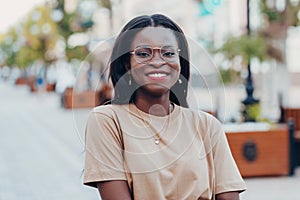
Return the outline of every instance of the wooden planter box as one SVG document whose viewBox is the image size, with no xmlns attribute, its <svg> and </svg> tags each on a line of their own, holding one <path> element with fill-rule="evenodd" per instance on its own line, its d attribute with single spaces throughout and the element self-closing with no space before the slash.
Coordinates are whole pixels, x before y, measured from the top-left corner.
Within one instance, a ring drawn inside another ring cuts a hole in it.
<svg viewBox="0 0 300 200">
<path fill-rule="evenodd" d="M 56 83 L 46 83 L 46 90 L 47 92 L 51 92 L 55 91 Z"/>
<path fill-rule="evenodd" d="M 16 79 L 15 84 L 18 85 L 28 85 L 31 92 L 36 92 L 37 90 L 36 81 L 37 81 L 36 77 L 32 76 L 27 76 L 29 77 L 20 77 Z"/>
<path fill-rule="evenodd" d="M 16 79 L 15 84 L 18 85 L 28 85 L 30 89 L 31 92 L 37 92 L 38 90 L 37 82 L 37 78 L 33 76 L 29 76 L 27 77 L 20 77 Z M 45 88 L 46 91 L 48 92 L 55 91 L 55 89 L 56 83 L 46 83 Z"/>
<path fill-rule="evenodd" d="M 67 109 L 76 108 L 90 108 L 96 106 L 98 102 L 98 98 L 96 97 L 100 96 L 94 91 L 86 91 L 78 93 L 73 92 L 73 89 L 71 88 L 67 88 L 62 97 L 62 103 L 63 107 Z"/>
<path fill-rule="evenodd" d="M 63 94 L 62 97 L 62 106 L 67 109 L 84 108 L 91 108 L 102 104 L 111 99 L 111 94 L 112 90 L 110 86 L 108 85 L 103 85 L 103 87 L 99 90 L 101 91 L 94 91 L 90 90 L 77 93 L 73 91 L 73 88 L 67 88 Z"/>
<path fill-rule="evenodd" d="M 32 84 L 36 82 L 36 77 L 32 76 L 27 76 L 29 77 L 20 77 L 16 79 L 15 84 L 18 85 L 26 85 L 30 86 Z"/>
<path fill-rule="evenodd" d="M 227 139 L 234 158 L 241 173 L 243 177 L 265 176 L 282 175 L 290 175 L 290 151 L 289 134 L 288 127 L 284 125 L 267 131 L 229 132 L 226 133 Z"/>
<path fill-rule="evenodd" d="M 34 78 L 32 77 L 20 77 L 16 79 L 15 84 L 18 85 L 27 85 L 32 81 L 34 81 Z"/>
</svg>

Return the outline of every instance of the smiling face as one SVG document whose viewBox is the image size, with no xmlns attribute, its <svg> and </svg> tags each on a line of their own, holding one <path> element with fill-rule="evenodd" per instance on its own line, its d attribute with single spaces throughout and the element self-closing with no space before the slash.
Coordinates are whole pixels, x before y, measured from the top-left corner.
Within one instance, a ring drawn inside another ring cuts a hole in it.
<svg viewBox="0 0 300 200">
<path fill-rule="evenodd" d="M 178 79 L 180 74 L 180 61 L 178 51 L 178 44 L 175 36 L 172 30 L 166 28 L 160 27 L 146 27 L 137 33 L 131 45 L 131 49 L 132 51 L 130 59 L 131 69 L 130 74 L 137 84 L 141 86 L 139 90 L 142 90 L 154 95 L 161 95 L 169 92 L 170 89 L 175 83 Z M 142 58 L 144 57 L 148 57 L 151 53 L 151 47 L 153 53 L 151 60 Z M 141 62 L 142 59 L 150 61 L 145 62 Z"/>
</svg>

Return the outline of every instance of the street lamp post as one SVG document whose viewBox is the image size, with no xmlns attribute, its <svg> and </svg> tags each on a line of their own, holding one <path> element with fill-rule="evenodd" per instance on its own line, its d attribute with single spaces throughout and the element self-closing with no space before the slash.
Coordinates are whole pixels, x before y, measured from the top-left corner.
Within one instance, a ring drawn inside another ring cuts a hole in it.
<svg viewBox="0 0 300 200">
<path fill-rule="evenodd" d="M 249 59 L 247 67 L 248 73 L 245 85 L 246 93 L 247 94 L 246 99 L 245 98 L 242 102 L 244 105 L 243 116 L 245 121 L 255 121 L 255 119 L 251 118 L 247 112 L 247 108 L 252 105 L 259 103 L 259 100 L 254 98 L 253 95 L 254 89 L 252 77 L 250 62 L 250 59 Z M 247 0 L 247 33 L 249 37 L 251 33 L 250 24 L 250 0 Z"/>
</svg>

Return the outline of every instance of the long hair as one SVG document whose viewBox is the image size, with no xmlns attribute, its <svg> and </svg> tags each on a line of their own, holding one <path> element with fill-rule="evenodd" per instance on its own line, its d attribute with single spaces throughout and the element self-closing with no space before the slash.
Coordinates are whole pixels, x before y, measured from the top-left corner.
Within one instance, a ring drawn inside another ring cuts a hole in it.
<svg viewBox="0 0 300 200">
<path fill-rule="evenodd" d="M 114 96 L 111 103 L 120 104 L 126 104 L 132 102 L 135 97 L 135 91 L 138 87 L 133 79 L 132 81 L 128 72 L 131 68 L 130 61 L 130 50 L 131 44 L 137 33 L 144 28 L 149 27 L 158 27 L 158 26 L 170 29 L 174 31 L 174 34 L 178 43 L 181 69 L 180 74 L 180 80 L 175 83 L 170 90 L 170 95 L 169 99 L 176 104 L 184 107 L 188 107 L 187 98 L 187 94 L 188 82 L 190 74 L 189 52 L 188 45 L 186 38 L 183 32 L 179 26 L 166 16 L 160 14 L 150 15 L 152 16 L 145 15 L 139 16 L 133 19 L 126 24 L 118 36 L 115 41 L 110 60 L 110 66 L 109 77 L 110 77 L 114 87 Z M 128 84 L 131 80 L 132 84 Z"/>
</svg>

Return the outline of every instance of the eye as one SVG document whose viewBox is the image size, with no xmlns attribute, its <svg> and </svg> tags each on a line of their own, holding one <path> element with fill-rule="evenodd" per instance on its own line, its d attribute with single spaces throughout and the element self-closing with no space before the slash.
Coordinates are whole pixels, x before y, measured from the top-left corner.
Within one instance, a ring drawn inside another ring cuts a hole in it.
<svg viewBox="0 0 300 200">
<path fill-rule="evenodd" d="M 140 49 L 136 49 L 135 51 L 135 55 L 138 57 L 142 58 L 146 58 L 151 57 L 152 53 L 151 49 L 146 48 L 142 48 Z"/>
<path fill-rule="evenodd" d="M 175 56 L 175 52 L 171 51 L 167 51 L 163 53 L 162 52 L 163 57 L 174 57 Z"/>
<path fill-rule="evenodd" d="M 161 52 L 163 57 L 167 57 L 170 58 L 175 56 L 176 54 L 176 53 L 175 49 L 169 48 L 171 49 L 162 49 Z"/>
</svg>

